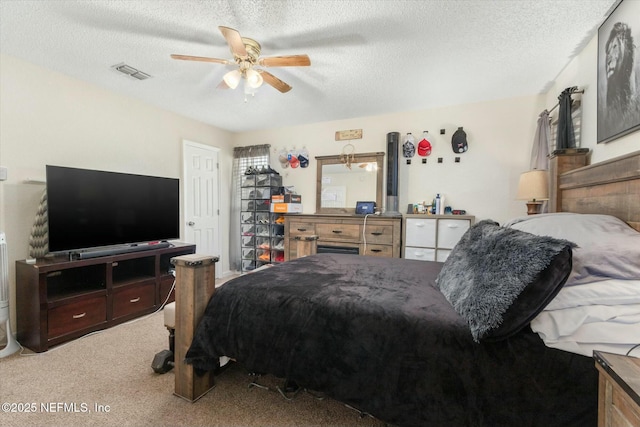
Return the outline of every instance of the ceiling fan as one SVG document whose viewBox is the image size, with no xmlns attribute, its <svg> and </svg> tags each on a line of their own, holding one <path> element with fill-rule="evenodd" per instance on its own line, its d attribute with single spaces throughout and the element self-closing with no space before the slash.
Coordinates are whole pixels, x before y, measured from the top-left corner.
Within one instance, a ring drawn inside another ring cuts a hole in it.
<svg viewBox="0 0 640 427">
<path fill-rule="evenodd" d="M 265 82 L 284 94 L 293 87 L 268 72 L 258 67 L 309 66 L 311 61 L 307 55 L 296 55 L 265 57 L 260 57 L 261 45 L 253 39 L 242 37 L 237 30 L 223 26 L 219 26 L 220 31 L 227 42 L 233 55 L 233 60 L 185 55 L 171 54 L 172 59 L 229 64 L 235 62 L 239 68 L 225 74 L 218 88 L 225 89 L 229 88 L 235 89 L 244 78 L 245 94 L 252 93 Z"/>
</svg>

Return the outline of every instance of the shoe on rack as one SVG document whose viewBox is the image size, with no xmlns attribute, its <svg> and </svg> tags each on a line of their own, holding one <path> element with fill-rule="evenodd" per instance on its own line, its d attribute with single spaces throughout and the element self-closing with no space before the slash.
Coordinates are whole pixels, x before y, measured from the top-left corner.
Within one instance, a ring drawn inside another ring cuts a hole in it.
<svg viewBox="0 0 640 427">
<path fill-rule="evenodd" d="M 275 220 L 275 224 L 283 224 L 285 223 L 285 219 L 284 216 L 280 216 Z"/>
<path fill-rule="evenodd" d="M 266 252 L 258 256 L 258 259 L 262 261 L 270 261 L 270 253 L 268 252 Z"/>
</svg>

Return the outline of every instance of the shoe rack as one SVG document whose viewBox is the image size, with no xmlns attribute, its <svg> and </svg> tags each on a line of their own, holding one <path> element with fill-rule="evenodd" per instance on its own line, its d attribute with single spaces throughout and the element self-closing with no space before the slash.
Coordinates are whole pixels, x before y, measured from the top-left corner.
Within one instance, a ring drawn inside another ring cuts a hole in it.
<svg viewBox="0 0 640 427">
<path fill-rule="evenodd" d="M 284 262 L 284 215 L 270 212 L 271 196 L 278 193 L 282 183 L 282 177 L 275 171 L 269 167 L 255 168 L 250 166 L 243 177 L 241 187 L 241 234 L 242 272 L 250 271 L 263 265 L 278 262 Z"/>
</svg>

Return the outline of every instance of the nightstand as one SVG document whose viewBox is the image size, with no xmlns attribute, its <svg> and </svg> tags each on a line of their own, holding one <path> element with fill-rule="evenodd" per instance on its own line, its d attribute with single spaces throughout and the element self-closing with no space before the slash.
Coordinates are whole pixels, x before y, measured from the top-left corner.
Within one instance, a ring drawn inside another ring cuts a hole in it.
<svg viewBox="0 0 640 427">
<path fill-rule="evenodd" d="M 594 357 L 599 374 L 598 399 L 598 427 L 633 427 L 640 426 L 640 358 L 602 352 L 594 351 Z"/>
</svg>

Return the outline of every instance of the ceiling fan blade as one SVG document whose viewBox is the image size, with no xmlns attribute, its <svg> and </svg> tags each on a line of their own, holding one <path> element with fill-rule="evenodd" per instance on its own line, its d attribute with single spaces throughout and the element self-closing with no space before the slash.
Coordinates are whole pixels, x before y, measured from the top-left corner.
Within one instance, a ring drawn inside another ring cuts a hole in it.
<svg viewBox="0 0 640 427">
<path fill-rule="evenodd" d="M 186 55 L 172 54 L 171 53 L 171 58 L 179 60 L 185 60 L 196 61 L 216 63 L 224 64 L 228 64 L 231 62 L 229 61 L 224 59 L 204 57 Z"/>
<path fill-rule="evenodd" d="M 260 58 L 258 61 L 259 65 L 267 67 L 299 66 L 310 66 L 310 58 L 306 55 L 291 55 L 287 56 L 279 56 Z"/>
<path fill-rule="evenodd" d="M 264 81 L 278 90 L 282 93 L 286 93 L 292 89 L 292 87 L 270 73 L 266 71 L 262 70 L 255 70 L 261 73 Z"/>
<path fill-rule="evenodd" d="M 219 26 L 219 29 L 229 45 L 233 54 L 240 57 L 247 57 L 248 55 L 242 38 L 237 30 L 227 27 L 223 26 Z"/>
</svg>

